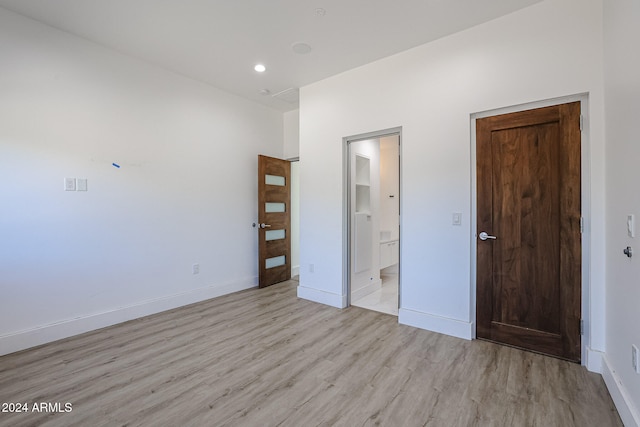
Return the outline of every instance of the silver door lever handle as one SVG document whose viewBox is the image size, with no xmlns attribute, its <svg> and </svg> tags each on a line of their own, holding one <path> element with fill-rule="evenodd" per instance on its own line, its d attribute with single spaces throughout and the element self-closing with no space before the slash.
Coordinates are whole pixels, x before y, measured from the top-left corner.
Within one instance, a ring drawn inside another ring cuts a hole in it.
<svg viewBox="0 0 640 427">
<path fill-rule="evenodd" d="M 484 231 L 479 234 L 479 238 L 484 241 L 489 239 L 493 239 L 494 240 L 498 238 L 495 236 L 490 235 Z"/>
<path fill-rule="evenodd" d="M 265 228 L 271 227 L 271 225 L 263 223 L 261 223 L 260 226 L 260 228 L 264 229 Z"/>
</svg>

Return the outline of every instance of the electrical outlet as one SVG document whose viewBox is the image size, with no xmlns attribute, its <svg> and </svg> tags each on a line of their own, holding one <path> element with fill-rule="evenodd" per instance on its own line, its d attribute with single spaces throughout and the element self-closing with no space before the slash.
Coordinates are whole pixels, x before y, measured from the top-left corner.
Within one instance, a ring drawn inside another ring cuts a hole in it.
<svg viewBox="0 0 640 427">
<path fill-rule="evenodd" d="M 638 359 L 639 355 L 638 348 L 636 345 L 632 345 L 632 366 L 635 372 L 640 374 L 640 364 Z"/>
<path fill-rule="evenodd" d="M 199 274 L 200 270 L 200 267 L 198 263 L 192 265 L 192 273 L 195 275 Z"/>
<path fill-rule="evenodd" d="M 314 273 L 314 264 L 309 264 L 309 271 L 310 273 Z"/>
<path fill-rule="evenodd" d="M 87 179 L 85 178 L 79 178 L 76 180 L 77 186 L 77 191 L 87 191 Z"/>
</svg>

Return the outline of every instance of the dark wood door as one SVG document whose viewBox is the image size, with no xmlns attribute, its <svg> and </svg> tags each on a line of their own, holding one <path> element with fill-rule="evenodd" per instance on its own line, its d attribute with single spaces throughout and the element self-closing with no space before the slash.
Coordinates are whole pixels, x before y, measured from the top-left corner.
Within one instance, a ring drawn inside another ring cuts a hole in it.
<svg viewBox="0 0 640 427">
<path fill-rule="evenodd" d="M 581 297 L 581 159 L 580 102 L 566 104 L 485 118 L 476 120 L 477 161 L 477 337 L 579 362 L 581 353 L 580 329 Z M 485 241 L 480 238 L 480 232 L 488 233 Z"/>
<path fill-rule="evenodd" d="M 259 260 L 259 287 L 264 287 L 290 279 L 291 275 L 290 204 L 290 161 L 259 155 L 258 160 L 258 206 Z"/>
</svg>

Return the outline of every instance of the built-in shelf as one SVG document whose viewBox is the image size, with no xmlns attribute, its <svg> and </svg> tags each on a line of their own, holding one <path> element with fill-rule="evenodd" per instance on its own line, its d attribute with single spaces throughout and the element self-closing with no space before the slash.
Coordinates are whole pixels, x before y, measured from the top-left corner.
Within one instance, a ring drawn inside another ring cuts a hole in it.
<svg viewBox="0 0 640 427">
<path fill-rule="evenodd" d="M 355 182 L 360 185 L 370 185 L 370 159 L 364 156 L 356 154 L 356 169 Z"/>
<path fill-rule="evenodd" d="M 370 186 L 356 186 L 355 207 L 355 212 L 370 212 Z"/>
<path fill-rule="evenodd" d="M 360 155 L 356 155 L 355 158 L 355 202 L 355 212 L 359 213 L 370 212 L 370 206 L 371 202 L 370 197 L 370 159 Z"/>
<path fill-rule="evenodd" d="M 354 232 L 355 236 L 354 259 L 354 272 L 359 273 L 367 270 L 371 268 L 372 258 L 372 244 L 373 246 L 371 217 L 370 158 L 355 154 L 355 172 L 353 182 L 355 182 L 355 199 Z"/>
</svg>

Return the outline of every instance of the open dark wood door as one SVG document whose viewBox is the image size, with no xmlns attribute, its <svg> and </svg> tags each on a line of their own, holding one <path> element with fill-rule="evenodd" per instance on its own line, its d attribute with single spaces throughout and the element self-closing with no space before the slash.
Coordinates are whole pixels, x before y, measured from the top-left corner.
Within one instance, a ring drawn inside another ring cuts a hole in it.
<svg viewBox="0 0 640 427">
<path fill-rule="evenodd" d="M 258 206 L 259 260 L 259 287 L 264 287 L 290 279 L 291 275 L 290 201 L 290 161 L 259 155 L 258 160 Z"/>
<path fill-rule="evenodd" d="M 477 337 L 547 354 L 574 361 L 580 361 L 581 351 L 580 331 L 581 295 L 581 159 L 580 102 L 478 119 L 476 123 L 477 157 Z"/>
</svg>

